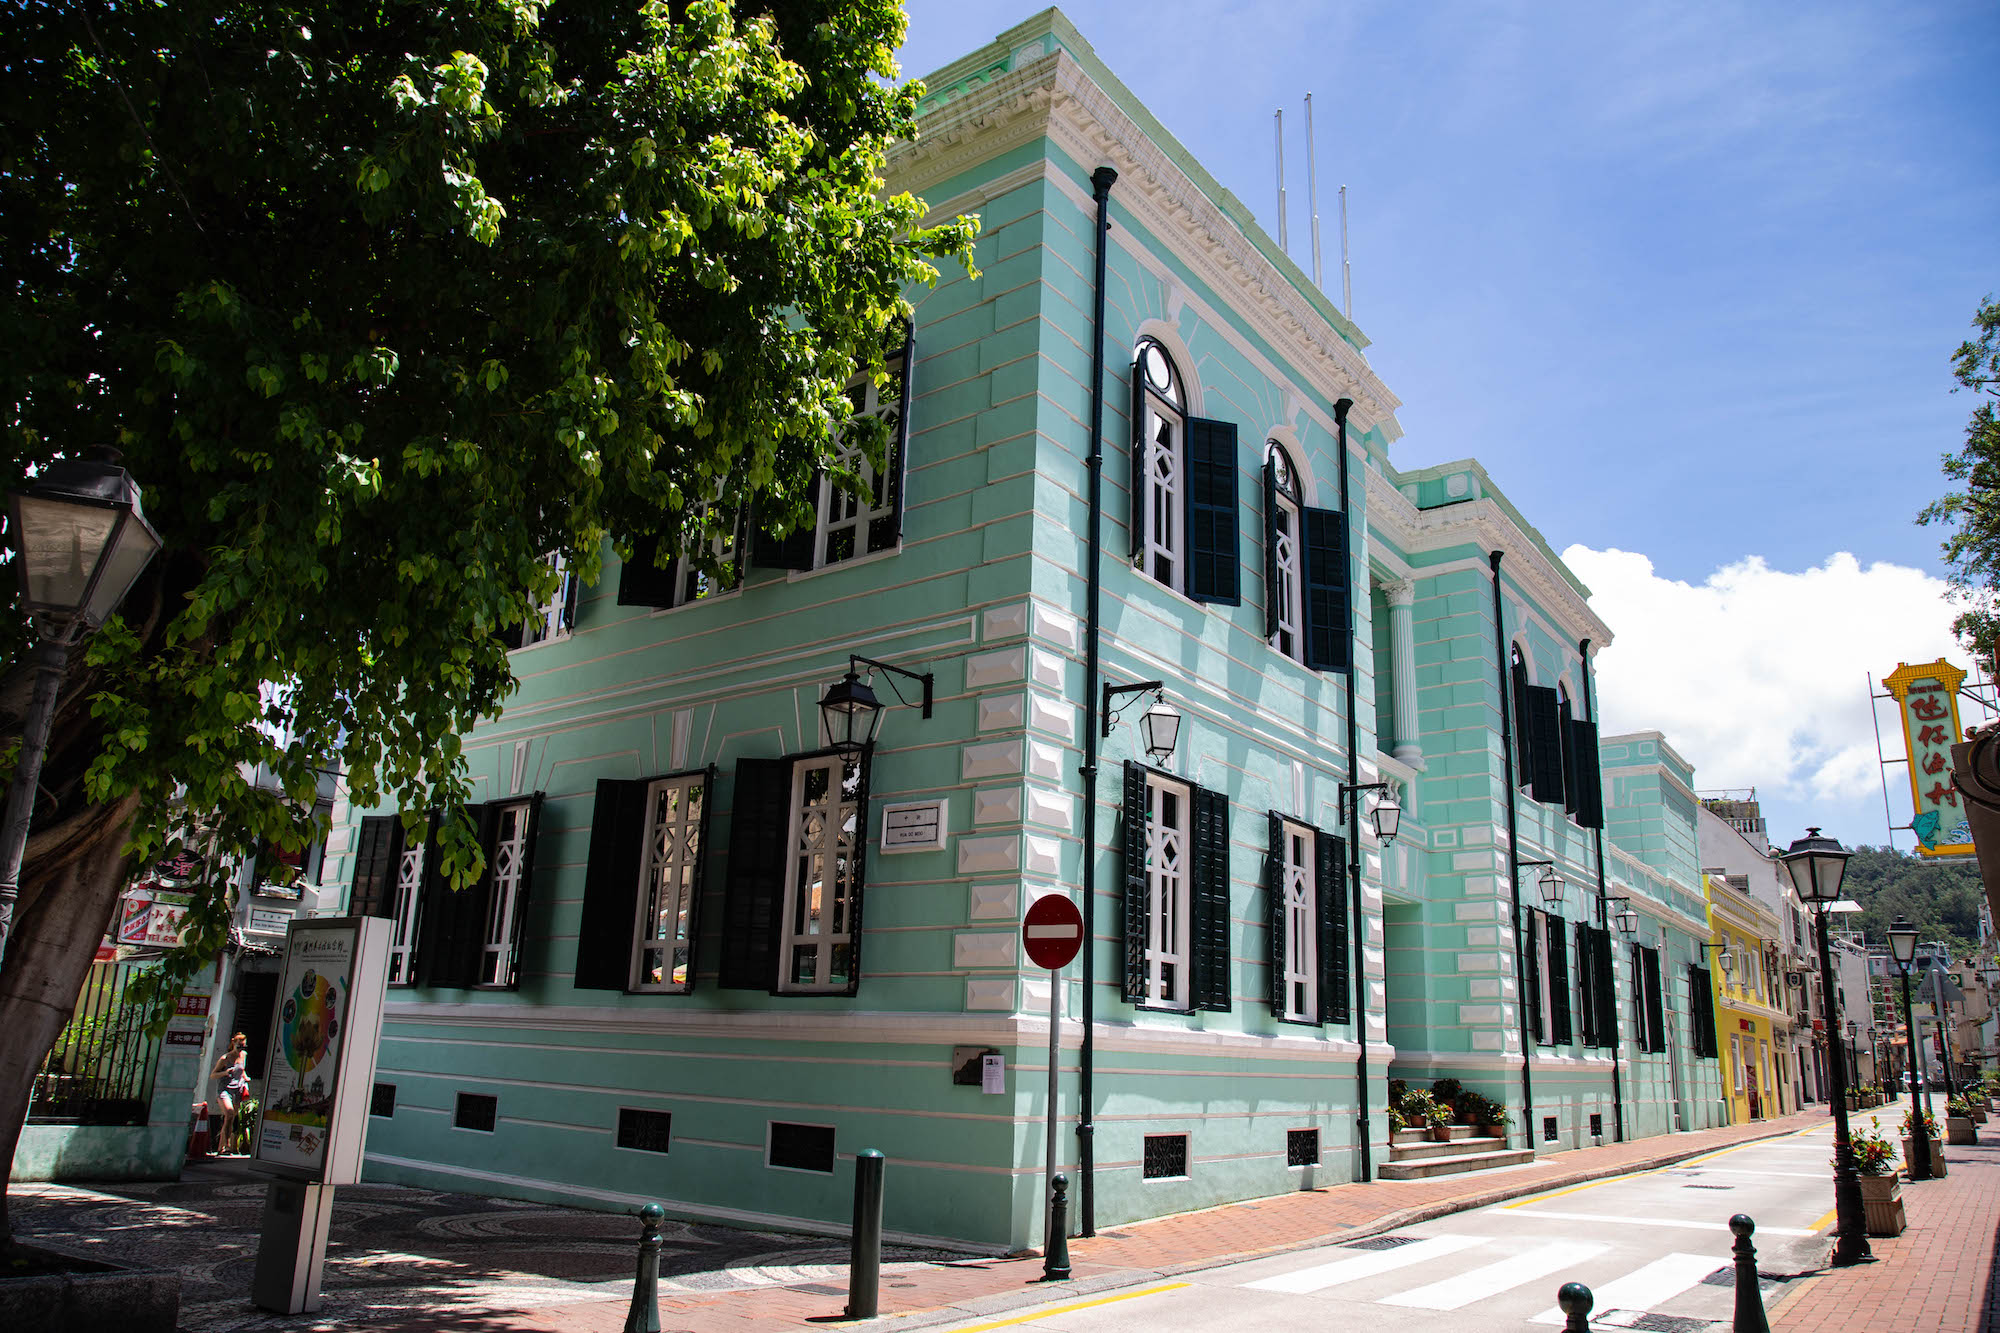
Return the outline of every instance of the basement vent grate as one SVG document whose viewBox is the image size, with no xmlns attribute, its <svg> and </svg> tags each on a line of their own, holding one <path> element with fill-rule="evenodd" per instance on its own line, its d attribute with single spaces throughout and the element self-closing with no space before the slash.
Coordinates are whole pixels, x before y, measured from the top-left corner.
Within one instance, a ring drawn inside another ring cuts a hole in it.
<svg viewBox="0 0 2000 1333">
<path fill-rule="evenodd" d="M 1340 1248 L 1362 1251 L 1381 1251 L 1394 1249 L 1417 1241 L 1422 1237 L 1410 1235 L 1382 1235 L 1342 1244 Z"/>
<path fill-rule="evenodd" d="M 1648 1313 L 1641 1316 L 1626 1327 L 1651 1333 L 1709 1333 L 1713 1330 L 1720 1330 L 1725 1326 L 1718 1321 Z"/>
</svg>

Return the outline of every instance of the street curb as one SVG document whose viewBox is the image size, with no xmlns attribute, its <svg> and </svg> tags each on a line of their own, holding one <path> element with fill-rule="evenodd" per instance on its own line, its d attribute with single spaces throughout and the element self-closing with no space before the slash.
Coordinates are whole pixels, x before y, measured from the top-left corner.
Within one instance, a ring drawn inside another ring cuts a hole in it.
<svg viewBox="0 0 2000 1333">
<path fill-rule="evenodd" d="M 1661 1153 L 1636 1161 L 1588 1169 L 1553 1179 L 1516 1182 L 1478 1193 L 1411 1207 L 1347 1229 L 1261 1249 L 1225 1254 L 1148 1269 L 1132 1268 L 1062 1283 L 1032 1284 L 1010 1297 L 1005 1291 L 971 1299 L 989 1308 L 971 1310 L 970 1303 L 926 1308 L 835 1326 L 867 1333 L 885 1329 L 923 1329 L 1055 1301 L 1138 1287 L 1182 1275 L 1366 1238 L 1430 1220 L 1567 1187 L 1655 1170 L 1710 1153 L 1805 1132 L 1817 1124 L 1773 1129 L 1722 1144 Z"/>
</svg>

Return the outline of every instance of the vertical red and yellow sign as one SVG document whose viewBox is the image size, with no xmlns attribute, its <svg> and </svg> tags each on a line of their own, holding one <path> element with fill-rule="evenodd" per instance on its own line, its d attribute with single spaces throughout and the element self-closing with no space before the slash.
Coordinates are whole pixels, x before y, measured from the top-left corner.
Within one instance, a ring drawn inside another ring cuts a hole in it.
<svg viewBox="0 0 2000 1333">
<path fill-rule="evenodd" d="M 1900 664 L 1882 683 L 1898 703 L 1908 754 L 1914 813 L 1911 827 L 1917 838 L 1919 855 L 1973 855 L 1973 844 L 1960 793 L 1952 787 L 1950 747 L 1961 739 L 1956 694 L 1967 673 L 1942 659 L 1923 665 Z"/>
</svg>

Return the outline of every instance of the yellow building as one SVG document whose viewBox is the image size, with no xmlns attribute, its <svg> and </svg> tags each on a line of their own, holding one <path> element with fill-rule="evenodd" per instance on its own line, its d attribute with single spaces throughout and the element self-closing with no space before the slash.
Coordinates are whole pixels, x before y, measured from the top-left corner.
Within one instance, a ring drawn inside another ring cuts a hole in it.
<svg viewBox="0 0 2000 1333">
<path fill-rule="evenodd" d="M 1711 948 L 1714 953 L 1716 1031 L 1724 1094 L 1733 1124 L 1779 1116 L 1795 1108 L 1785 1104 L 1785 1082 L 1772 1062 L 1792 1024 L 1792 1015 L 1781 1006 L 1787 993 L 1777 946 L 1781 928 L 1774 910 L 1750 894 L 1747 878 L 1704 870 L 1703 881 L 1710 908 Z"/>
</svg>

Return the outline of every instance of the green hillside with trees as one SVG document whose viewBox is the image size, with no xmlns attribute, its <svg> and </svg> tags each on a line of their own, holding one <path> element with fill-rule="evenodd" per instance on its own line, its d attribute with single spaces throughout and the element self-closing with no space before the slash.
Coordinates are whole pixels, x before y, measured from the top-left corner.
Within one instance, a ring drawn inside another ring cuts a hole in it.
<svg viewBox="0 0 2000 1333">
<path fill-rule="evenodd" d="M 1984 893 L 1976 862 L 1930 862 L 1889 847 L 1858 847 L 1848 864 L 1842 892 L 1865 909 L 1858 921 L 1851 917 L 1843 924 L 1860 929 L 1870 942 L 1885 943 L 1887 928 L 1901 915 L 1917 926 L 1922 940 L 1943 940 L 1956 958 L 1974 952 L 1980 940 L 1980 912 Z"/>
</svg>

